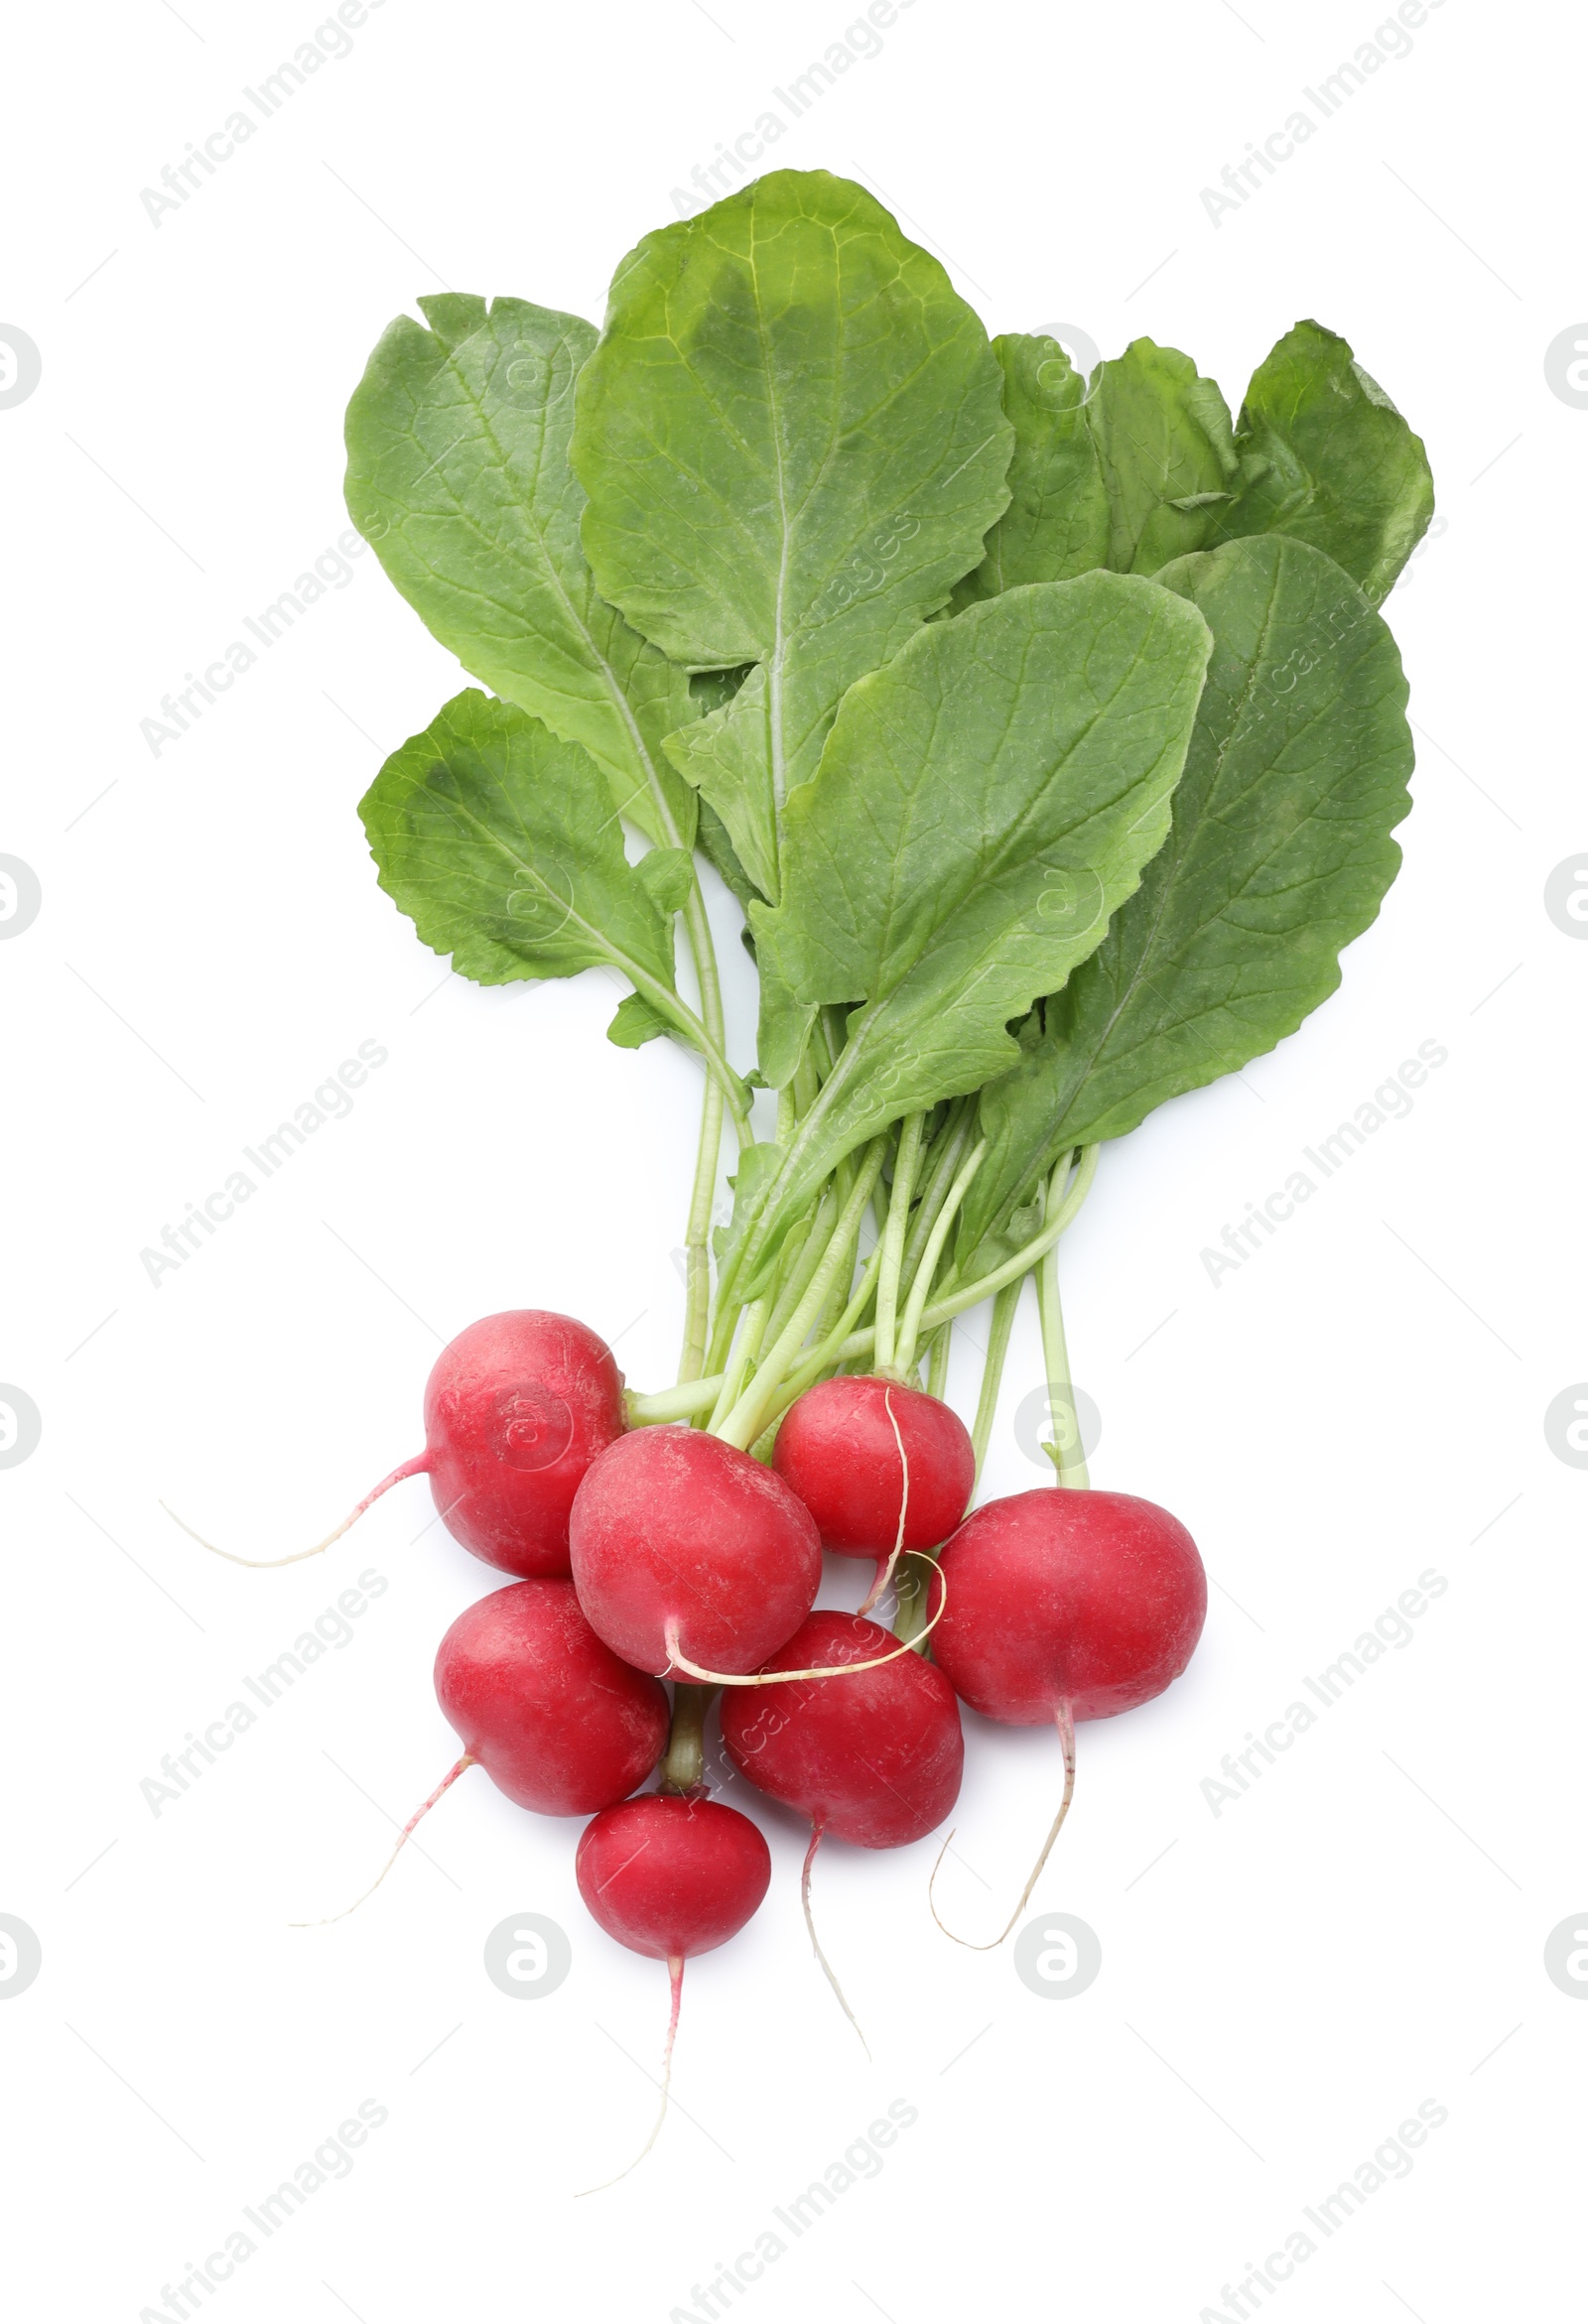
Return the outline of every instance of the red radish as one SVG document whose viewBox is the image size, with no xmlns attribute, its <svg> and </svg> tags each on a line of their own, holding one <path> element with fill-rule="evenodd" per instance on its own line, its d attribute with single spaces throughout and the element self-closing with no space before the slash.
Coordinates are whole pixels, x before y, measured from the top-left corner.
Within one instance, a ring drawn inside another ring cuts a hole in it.
<svg viewBox="0 0 1588 2324">
<path fill-rule="evenodd" d="M 514 1310 L 478 1320 L 447 1345 L 430 1373 L 424 1396 L 426 1450 L 385 1477 L 326 1540 L 284 1559 L 246 1560 L 205 1541 L 202 1545 L 247 1566 L 288 1565 L 326 1550 L 393 1484 L 426 1473 L 441 1519 L 457 1539 L 487 1564 L 530 1579 L 569 1574 L 568 1521 L 575 1493 L 591 1462 L 624 1432 L 622 1379 L 607 1346 L 588 1327 L 559 1313 Z"/>
<path fill-rule="evenodd" d="M 748 1818 L 694 1791 L 688 1794 L 651 1793 L 605 1809 L 586 1828 L 575 1858 L 576 1880 L 589 1910 L 605 1932 L 632 1951 L 668 1962 L 671 1994 L 660 2113 L 636 2164 L 654 2143 L 666 2115 L 685 1960 L 723 1945 L 742 1928 L 761 1903 L 770 1880 L 770 1857 L 764 1837 Z"/>
<path fill-rule="evenodd" d="M 537 1813 L 561 1816 L 591 1814 L 626 1798 L 656 1766 L 666 1745 L 670 1713 L 666 1692 L 658 1681 L 620 1661 L 590 1627 L 569 1580 L 524 1581 L 494 1592 L 464 1611 L 446 1632 L 435 1661 L 435 1686 L 441 1709 L 464 1744 L 465 1757 L 481 1766 L 507 1798 Z"/>
<path fill-rule="evenodd" d="M 1024 1907 L 1068 1810 L 1074 1787 L 1074 1724 L 1124 1713 L 1161 1693 L 1186 1667 L 1203 1628 L 1207 1597 L 1205 1572 L 1195 1544 L 1183 1525 L 1157 1504 L 1122 1492 L 1044 1487 L 991 1502 L 967 1519 L 941 1553 L 940 1565 L 949 1596 L 934 1636 L 935 1657 L 963 1699 L 990 1719 L 1013 1725 L 1057 1724 L 1065 1755 L 1065 1793 L 1048 1839 L 999 1943 Z"/>
<path fill-rule="evenodd" d="M 812 1606 L 822 1573 L 817 1527 L 802 1503 L 782 1481 L 753 1459 L 714 1436 L 682 1426 L 652 1426 L 623 1435 L 594 1461 L 575 1498 L 570 1530 L 574 1583 L 593 1627 L 624 1660 L 664 1677 L 752 1673 L 790 1637 Z"/>
<path fill-rule="evenodd" d="M 930 1549 L 945 1541 L 962 1519 L 975 1483 L 976 1457 L 972 1438 L 951 1406 L 922 1391 L 878 1376 L 830 1378 L 808 1389 L 794 1402 L 779 1428 L 772 1465 L 810 1510 L 827 1550 L 877 1560 L 877 1577 L 861 1613 L 879 1598 L 899 1554 Z"/>
<path fill-rule="evenodd" d="M 522 1582 L 494 1592 L 464 1611 L 447 1631 L 436 1656 L 434 1680 L 440 1706 L 466 1748 L 408 1824 L 368 1894 L 381 1882 L 419 1821 L 468 1766 L 481 1765 L 499 1789 L 519 1806 L 545 1815 L 586 1815 L 625 1799 L 658 1763 L 668 1740 L 669 1703 L 661 1683 L 621 1662 L 590 1627 L 579 1607 L 571 1581 L 551 1579 Z"/>
<path fill-rule="evenodd" d="M 733 1690 L 725 1694 L 722 1711 L 724 1744 L 738 1773 L 812 1822 L 812 1836 L 802 1872 L 801 1897 L 813 1949 L 841 2004 L 860 2029 L 817 1938 L 810 1902 L 810 1878 L 816 1851 L 827 1833 L 868 1850 L 890 1848 L 918 1841 L 943 1821 L 959 1794 L 965 1750 L 957 1698 L 942 1670 L 912 1653 L 873 1664 L 851 1679 L 815 1679 L 761 1698 Z M 820 1610 L 812 1614 L 767 1667 L 799 1671 L 807 1662 L 863 1664 L 889 1646 L 888 1634 L 875 1623 L 848 1614 Z"/>
<path fill-rule="evenodd" d="M 810 1820 L 817 1830 L 866 1849 L 886 1849 L 916 1842 L 942 1822 L 958 1796 L 963 1766 L 963 1739 L 956 1693 L 942 1669 L 912 1653 L 843 1678 L 813 1679 L 762 1698 L 740 1690 L 725 1695 L 722 1706 L 723 1741 L 734 1767 L 757 1786 Z M 815 1611 L 766 1667 L 797 1672 L 811 1662 L 861 1664 L 893 1643 L 880 1625 L 845 1612 Z"/>
</svg>

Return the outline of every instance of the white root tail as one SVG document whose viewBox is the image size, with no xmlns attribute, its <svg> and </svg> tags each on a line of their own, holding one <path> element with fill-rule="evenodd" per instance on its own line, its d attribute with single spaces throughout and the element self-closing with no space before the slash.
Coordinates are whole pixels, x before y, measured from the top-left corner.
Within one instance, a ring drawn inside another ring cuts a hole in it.
<svg viewBox="0 0 1588 2324">
<path fill-rule="evenodd" d="M 928 1636 L 941 1617 L 947 1603 L 947 1583 L 939 1567 L 932 1568 L 940 1589 L 938 1608 L 919 1633 L 884 1654 L 852 1663 L 779 1672 L 765 1671 L 749 1674 L 734 1674 L 711 1670 L 694 1662 L 683 1652 L 678 1638 L 679 1625 L 675 1616 L 664 1624 L 664 1643 L 668 1656 L 668 1668 L 659 1676 L 676 1677 L 680 1672 L 700 1683 L 739 1687 L 754 1687 L 854 1675 L 872 1669 L 918 1649 L 920 1640 Z"/>
<path fill-rule="evenodd" d="M 908 1457 L 891 1403 L 891 1388 L 884 1390 L 884 1405 L 894 1436 L 902 1469 L 900 1507 L 895 1542 L 889 1555 L 878 1563 L 872 1587 L 858 1612 L 860 1616 L 866 1616 L 890 1584 L 904 1544 L 909 1494 L 909 1466 Z"/>
<path fill-rule="evenodd" d="M 256 1560 L 242 1557 L 209 1541 L 199 1534 L 163 1501 L 159 1504 L 180 1528 L 210 1552 L 240 1565 L 258 1570 L 278 1568 L 321 1554 L 340 1538 L 367 1509 L 392 1486 L 417 1474 L 427 1473 L 430 1467 L 429 1451 L 398 1467 L 377 1485 L 326 1538 L 309 1548 L 278 1559 Z"/>
<path fill-rule="evenodd" d="M 939 1854 L 929 1883 L 929 1905 L 938 1927 L 955 1942 L 973 1950 L 992 1950 L 1001 1945 L 1025 1908 L 1069 1812 L 1075 1788 L 1075 1727 L 1069 1703 L 1060 1704 L 1054 1716 L 1064 1757 L 1065 1781 L 1059 1809 L 1014 1909 L 996 1938 L 981 1945 L 960 1937 L 942 1921 L 935 1904 L 935 1881 L 955 1833 L 952 1829 Z"/>
<path fill-rule="evenodd" d="M 668 2111 L 673 2054 L 680 2011 L 684 1957 L 675 1955 L 668 1958 L 670 1982 L 670 2014 L 664 2052 L 660 2110 L 646 2142 L 630 2164 L 612 2178 L 591 2189 L 581 2190 L 577 2199 L 604 2191 L 628 2176 L 649 2153 L 656 2143 Z"/>
<path fill-rule="evenodd" d="M 354 1912 L 381 1884 L 417 1826 L 463 1773 L 476 1762 L 470 1753 L 464 1752 L 403 1827 L 396 1844 L 376 1878 L 352 1903 L 341 1911 L 321 1920 L 288 1924 L 296 1929 L 331 1925 Z"/>
<path fill-rule="evenodd" d="M 824 1833 L 824 1826 L 819 1823 L 813 1826 L 812 1837 L 803 1864 L 801 1879 L 801 1902 L 808 1931 L 815 1956 L 841 2007 L 856 2031 L 869 2062 L 871 2055 L 863 2031 L 820 1943 L 817 1933 L 811 1903 L 811 1879 L 814 1860 Z"/>
</svg>

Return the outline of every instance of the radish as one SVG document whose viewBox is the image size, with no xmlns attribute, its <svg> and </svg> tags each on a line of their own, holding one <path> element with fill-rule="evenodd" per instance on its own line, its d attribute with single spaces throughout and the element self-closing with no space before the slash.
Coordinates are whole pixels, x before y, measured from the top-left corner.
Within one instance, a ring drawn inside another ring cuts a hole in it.
<svg viewBox="0 0 1588 2324">
<path fill-rule="evenodd" d="M 780 1426 L 773 1453 L 773 1467 L 811 1511 L 826 1550 L 877 1560 L 876 1578 L 860 1612 L 867 1613 L 886 1587 L 899 1554 L 929 1550 L 944 1542 L 963 1517 L 975 1483 L 976 1457 L 972 1438 L 957 1414 L 941 1399 L 892 1379 L 863 1375 L 835 1377 L 812 1386 L 794 1402 Z"/>
<path fill-rule="evenodd" d="M 622 1377 L 605 1343 L 582 1323 L 549 1311 L 521 1310 L 489 1316 L 469 1326 L 444 1348 L 429 1376 L 424 1395 L 425 1451 L 386 1476 L 324 1541 L 283 1559 L 241 1559 L 195 1534 L 204 1546 L 249 1567 L 283 1566 L 324 1552 L 389 1487 L 415 1475 L 428 1475 L 437 1510 L 451 1533 L 483 1562 L 529 1579 L 569 1574 L 568 1517 L 579 1485 L 593 1460 L 624 1432 Z"/>
<path fill-rule="evenodd" d="M 1023 1910 L 1069 1809 L 1075 1780 L 1075 1722 L 1116 1716 L 1159 1695 L 1185 1669 L 1204 1626 L 1207 1581 L 1195 1542 L 1176 1518 L 1152 1502 L 1121 1492 L 1048 1486 L 991 1502 L 967 1519 L 941 1553 L 940 1568 L 949 1593 L 934 1638 L 935 1657 L 961 1697 L 981 1714 L 1005 1725 L 1056 1724 L 1065 1759 L 1065 1784 L 1059 1811 L 1010 1920 L 994 1943 L 1000 1943 Z"/>
<path fill-rule="evenodd" d="M 956 1693 L 942 1670 L 913 1653 L 880 1662 L 850 1679 L 819 1679 L 763 1699 L 732 1691 L 724 1696 L 722 1715 L 724 1743 L 732 1765 L 758 1787 L 807 1818 L 813 1828 L 801 1877 L 801 1899 L 814 1952 L 844 2009 L 860 2031 L 817 1938 L 809 1896 L 816 1851 L 827 1834 L 866 1849 L 889 1849 L 919 1840 L 943 1821 L 958 1797 L 963 1769 L 963 1737 Z M 811 1614 L 768 1667 L 798 1671 L 805 1662 L 862 1664 L 890 1642 L 878 1624 L 845 1613 L 820 1611 Z"/>
<path fill-rule="evenodd" d="M 627 1662 L 666 1678 L 751 1674 L 793 1634 L 813 1604 L 823 1567 L 817 1527 L 803 1504 L 783 1482 L 751 1457 L 709 1434 L 679 1426 L 653 1426 L 621 1436 L 594 1461 L 575 1497 L 570 1532 L 574 1580 L 584 1612 L 598 1635 Z"/>
<path fill-rule="evenodd" d="M 510 1584 L 466 1609 L 449 1628 L 437 1653 L 434 1677 L 439 1705 L 464 1744 L 464 1758 L 481 1765 L 504 1795 L 528 1810 L 553 1816 L 587 1815 L 626 1798 L 656 1766 L 668 1740 L 669 1703 L 661 1683 L 621 1661 L 590 1627 L 570 1581 L 549 1579 Z"/>
<path fill-rule="evenodd" d="M 553 1816 L 586 1815 L 623 1800 L 656 1766 L 668 1742 L 669 1704 L 660 1682 L 626 1665 L 597 1637 L 582 1614 L 571 1582 L 547 1579 L 521 1582 L 494 1592 L 464 1611 L 446 1632 L 437 1654 L 433 1677 L 440 1707 L 465 1746 L 463 1754 L 406 1825 L 379 1875 L 349 1912 L 379 1885 L 417 1825 L 457 1779 L 472 1765 L 481 1765 L 500 1791 L 522 1808 Z"/>
<path fill-rule="evenodd" d="M 742 1928 L 761 1903 L 770 1880 L 770 1854 L 760 1830 L 739 1812 L 709 1800 L 698 1787 L 685 1794 L 656 1792 L 603 1809 L 584 1831 L 575 1859 L 576 1880 L 590 1912 L 606 1933 L 632 1951 L 668 1963 L 671 2007 L 665 2045 L 661 2107 L 650 2135 L 630 2169 L 654 2146 L 666 2115 L 685 1960 L 723 1945 Z"/>
</svg>

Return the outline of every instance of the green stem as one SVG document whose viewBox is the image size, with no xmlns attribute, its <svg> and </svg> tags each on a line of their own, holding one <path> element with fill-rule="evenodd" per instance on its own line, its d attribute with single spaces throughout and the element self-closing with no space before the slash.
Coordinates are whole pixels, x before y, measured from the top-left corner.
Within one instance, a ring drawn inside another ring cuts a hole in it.
<svg viewBox="0 0 1588 2324">
<path fill-rule="evenodd" d="M 925 1304 L 942 1250 L 962 1202 L 988 1150 L 986 1140 L 980 1140 L 963 1165 L 931 1230 L 924 1253 L 913 1280 L 898 1339 L 896 1361 L 899 1369 L 907 1373 L 912 1367 Z"/>
<path fill-rule="evenodd" d="M 919 1553 L 907 1553 L 898 1560 L 892 1579 L 897 1605 L 891 1631 L 895 1637 L 910 1644 L 926 1659 L 930 1653 L 929 1641 L 924 1634 L 929 1615 L 928 1600 L 931 1577 L 936 1570 L 934 1561 Z"/>
<path fill-rule="evenodd" d="M 1063 1232 L 1080 1209 L 1096 1173 L 1098 1146 L 1082 1149 L 1082 1160 L 1056 1218 L 1045 1224 L 1039 1233 L 1000 1267 L 926 1306 L 921 1319 L 922 1329 L 931 1330 L 1026 1275 Z M 830 1354 L 830 1362 L 849 1361 L 871 1354 L 875 1334 L 868 1328 L 852 1334 Z"/>
<path fill-rule="evenodd" d="M 925 1115 L 916 1111 L 903 1120 L 894 1166 L 882 1243 L 883 1253 L 877 1291 L 875 1350 L 878 1370 L 888 1371 L 894 1366 L 895 1329 L 900 1278 L 913 1182 L 919 1158 Z"/>
<path fill-rule="evenodd" d="M 1071 1378 L 1059 1290 L 1057 1239 L 1041 1259 L 1037 1271 L 1037 1291 L 1050 1411 L 1055 1436 L 1044 1446 L 1055 1466 L 1057 1485 L 1088 1488 L 1089 1477 L 1081 1440 Z M 1064 1183 L 1068 1176 L 1072 1157 L 1068 1151 L 1054 1170 L 1046 1193 L 1044 1211 L 1056 1215 L 1061 1208 Z M 1067 1450 L 1061 1440 L 1062 1410 L 1067 1405 L 1073 1450 Z"/>
<path fill-rule="evenodd" d="M 1021 1291 L 1021 1282 L 1017 1280 L 1004 1286 L 994 1297 L 989 1344 L 984 1365 L 980 1396 L 973 1431 L 977 1478 L 981 1476 L 990 1443 L 1010 1338 Z"/>
<path fill-rule="evenodd" d="M 710 1412 L 723 1385 L 723 1374 L 719 1372 L 649 1394 L 629 1390 L 624 1395 L 625 1418 L 630 1428 L 670 1423 Z"/>
<path fill-rule="evenodd" d="M 678 1375 L 681 1384 L 697 1379 L 704 1368 L 710 1320 L 711 1292 L 710 1230 L 722 1140 L 724 1097 L 716 1079 L 709 1076 L 705 1087 L 696 1170 L 686 1233 L 686 1325 Z"/>
<path fill-rule="evenodd" d="M 679 1681 L 675 1686 L 671 1726 L 667 1747 L 659 1767 L 658 1789 L 665 1793 L 686 1793 L 703 1782 L 705 1765 L 704 1733 L 705 1716 L 715 1687 Z"/>
<path fill-rule="evenodd" d="M 931 1340 L 926 1387 L 929 1394 L 941 1400 L 947 1387 L 953 1328 L 950 1324 L 939 1328 Z"/>
<path fill-rule="evenodd" d="M 806 1289 L 827 1248 L 842 1205 L 831 1189 L 825 1189 L 811 1218 L 792 1229 L 778 1267 L 777 1278 L 779 1285 L 767 1322 L 767 1337 L 775 1341 Z"/>
<path fill-rule="evenodd" d="M 870 1298 L 880 1269 L 881 1247 L 879 1242 L 873 1250 L 848 1303 L 831 1327 L 826 1337 L 804 1358 L 783 1384 L 781 1395 L 784 1408 L 807 1386 L 832 1368 Z"/>
<path fill-rule="evenodd" d="M 728 1062 L 721 1043 L 675 990 L 625 956 L 619 958 L 616 964 L 663 1020 L 676 1028 L 703 1057 L 710 1073 L 720 1085 L 741 1145 L 753 1142 L 749 1113 L 749 1090 Z"/>
<path fill-rule="evenodd" d="M 747 1225 L 721 1274 L 718 1285 L 714 1325 L 709 1344 L 708 1364 L 712 1371 L 727 1371 L 730 1366 L 732 1350 L 742 1310 L 737 1296 L 752 1236 Z M 785 1085 L 777 1094 L 773 1142 L 784 1146 L 797 1120 L 795 1095 L 791 1086 Z M 740 1206 L 735 1198 L 735 1215 Z"/>
<path fill-rule="evenodd" d="M 1100 1148 L 1087 1146 L 1057 1213 L 1028 1243 L 996 1269 L 940 1297 L 925 1308 L 920 1319 L 922 1331 L 934 1330 L 988 1299 L 1015 1289 L 1066 1229 L 1080 1210 L 1095 1177 Z M 787 1403 L 813 1381 L 839 1364 L 870 1356 L 875 1339 L 871 1328 L 855 1329 L 873 1287 L 880 1260 L 880 1245 L 873 1251 L 845 1312 L 826 1341 L 805 1355 L 779 1387 L 780 1398 Z M 709 1409 L 720 1393 L 726 1374 L 720 1370 L 689 1385 L 648 1394 L 630 1392 L 625 1399 L 630 1425 L 642 1426 L 688 1417 Z"/>
<path fill-rule="evenodd" d="M 723 1421 L 735 1406 L 744 1381 L 755 1365 L 764 1334 L 768 1303 L 762 1296 L 742 1311 L 739 1330 L 722 1377 L 722 1385 L 707 1426 L 712 1433 L 720 1433 Z"/>
<path fill-rule="evenodd" d="M 905 1277 L 913 1280 L 925 1242 L 952 1185 L 974 1127 L 974 1105 L 967 1099 L 950 1108 L 943 1129 L 927 1157 L 927 1174 L 906 1237 L 902 1270 Z"/>
<path fill-rule="evenodd" d="M 725 1102 L 724 1084 L 715 1070 L 709 1071 L 703 1099 L 700 1139 L 686 1234 L 686 1324 L 678 1377 L 681 1383 L 697 1378 L 704 1367 L 711 1304 L 711 1217 L 720 1160 Z M 702 1023 L 718 1054 L 727 1062 L 727 1041 L 720 975 L 710 924 L 698 876 L 692 867 L 691 885 L 683 907 L 686 934 L 696 973 Z M 748 1104 L 734 1110 L 735 1128 L 741 1145 L 748 1138 Z"/>
<path fill-rule="evenodd" d="M 751 1380 L 725 1419 L 714 1414 L 712 1429 L 728 1442 L 746 1449 L 760 1435 L 789 1366 L 825 1303 L 839 1270 L 852 1267 L 854 1248 L 863 1214 L 880 1172 L 886 1144 L 885 1135 L 872 1139 L 853 1190 L 840 1215 L 828 1247 L 806 1290 L 770 1351 L 761 1360 Z"/>
</svg>

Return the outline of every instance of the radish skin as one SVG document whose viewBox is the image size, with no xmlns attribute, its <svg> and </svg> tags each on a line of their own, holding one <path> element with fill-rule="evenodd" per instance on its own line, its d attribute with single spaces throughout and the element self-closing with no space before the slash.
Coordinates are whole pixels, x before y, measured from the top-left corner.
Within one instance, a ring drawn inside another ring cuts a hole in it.
<svg viewBox="0 0 1588 2324">
<path fill-rule="evenodd" d="M 1003 1941 L 1027 1902 L 1069 1810 L 1075 1787 L 1075 1723 L 1118 1715 L 1159 1695 L 1185 1669 L 1205 1624 L 1207 1586 L 1202 1561 L 1190 1534 L 1168 1511 L 1135 1495 L 1059 1485 L 992 1501 L 972 1514 L 944 1548 L 936 1587 L 949 1589 L 935 1635 L 936 1659 L 964 1701 L 1002 1725 L 1055 1725 L 1065 1757 L 1065 1787 L 1057 1815 L 1012 1915 L 988 1950 Z"/>
<path fill-rule="evenodd" d="M 594 1462 L 575 1497 L 570 1532 L 574 1584 L 592 1626 L 622 1659 L 665 1678 L 736 1679 L 752 1672 L 793 1633 L 813 1604 L 821 1576 L 821 1550 L 815 1522 L 784 1482 L 743 1452 L 703 1431 L 657 1425 L 622 1436 Z"/>
<path fill-rule="evenodd" d="M 403 1828 L 389 1858 L 371 1886 L 332 1920 L 345 1917 L 378 1888 L 420 1821 L 470 1766 L 480 1765 L 509 1800 L 536 1813 L 558 1816 L 590 1814 L 626 1798 L 656 1766 L 667 1743 L 670 1712 L 661 1683 L 621 1662 L 595 1633 L 581 1612 L 570 1581 L 526 1581 L 496 1591 L 466 1610 L 447 1630 L 436 1657 L 434 1680 L 440 1706 L 465 1746 L 462 1755 Z"/>
<path fill-rule="evenodd" d="M 288 1565 L 325 1552 L 390 1487 L 420 1473 L 428 1476 L 437 1511 L 450 1532 L 483 1562 L 527 1579 L 569 1574 L 568 1522 L 574 1496 L 591 1462 L 625 1430 L 623 1383 L 609 1350 L 590 1328 L 559 1313 L 511 1310 L 472 1323 L 444 1349 L 428 1378 L 424 1399 L 426 1449 L 391 1472 L 319 1544 L 277 1559 L 248 1559 L 207 1540 L 162 1502 L 167 1514 L 203 1547 L 235 1563 L 262 1569 Z"/>
<path fill-rule="evenodd" d="M 586 1829 L 575 1858 L 576 1880 L 588 1909 L 606 1933 L 632 1951 L 667 1962 L 670 1985 L 670 2015 L 664 2051 L 661 2105 L 647 2140 L 630 2164 L 604 2187 L 627 2175 L 653 2148 L 666 2117 L 685 1960 L 725 1944 L 743 1927 L 763 1900 L 770 1878 L 770 1856 L 764 1838 L 746 1816 L 694 1792 L 684 1795 L 656 1791 L 602 1811 Z"/>
</svg>

